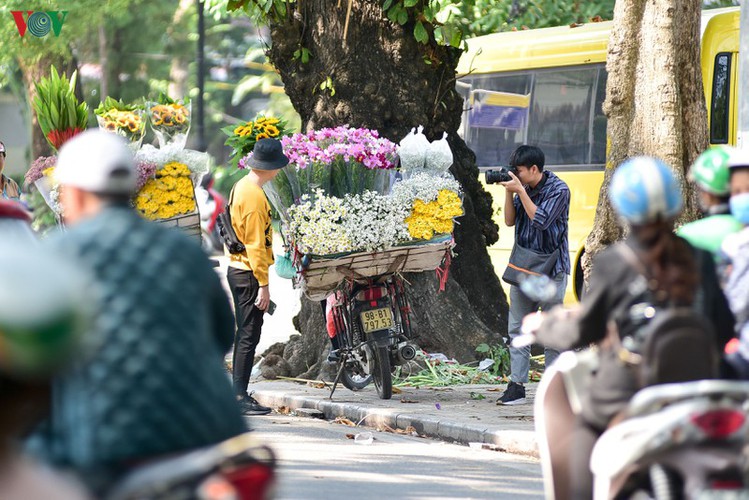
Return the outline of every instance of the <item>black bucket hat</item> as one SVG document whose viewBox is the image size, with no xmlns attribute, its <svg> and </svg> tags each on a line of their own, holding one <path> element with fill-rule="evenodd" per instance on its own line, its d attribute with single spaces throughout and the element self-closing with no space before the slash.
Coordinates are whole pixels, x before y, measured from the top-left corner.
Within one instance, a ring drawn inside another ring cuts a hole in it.
<svg viewBox="0 0 749 500">
<path fill-rule="evenodd" d="M 276 139 L 267 138 L 257 141 L 254 147 L 252 157 L 248 160 L 246 165 L 250 168 L 260 170 L 276 170 L 284 167 L 289 163 L 289 159 L 284 155 L 281 142 Z"/>
</svg>

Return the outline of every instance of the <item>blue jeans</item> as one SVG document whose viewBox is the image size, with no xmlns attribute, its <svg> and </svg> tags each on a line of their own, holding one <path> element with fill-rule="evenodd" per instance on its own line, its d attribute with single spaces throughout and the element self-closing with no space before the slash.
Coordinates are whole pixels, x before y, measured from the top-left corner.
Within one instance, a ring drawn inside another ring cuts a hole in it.
<svg viewBox="0 0 749 500">
<path fill-rule="evenodd" d="M 532 300 L 523 294 L 519 287 L 511 286 L 510 293 L 510 302 L 508 324 L 508 333 L 511 341 L 520 334 L 520 328 L 524 317 L 539 310 L 546 311 L 557 305 L 562 304 L 567 284 L 568 274 L 561 272 L 554 277 L 554 281 L 557 286 L 557 293 L 550 301 L 540 302 Z M 509 346 L 511 368 L 510 381 L 517 383 L 528 383 L 531 347 L 516 348 Z M 545 347 L 545 367 L 550 366 L 559 355 L 559 351 Z"/>
</svg>

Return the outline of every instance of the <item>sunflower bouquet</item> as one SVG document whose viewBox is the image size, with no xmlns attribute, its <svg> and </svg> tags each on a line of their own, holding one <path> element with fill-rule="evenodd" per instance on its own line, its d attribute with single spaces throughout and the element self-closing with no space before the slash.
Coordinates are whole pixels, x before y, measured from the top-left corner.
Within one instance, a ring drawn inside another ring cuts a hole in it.
<svg viewBox="0 0 749 500">
<path fill-rule="evenodd" d="M 145 122 L 143 118 L 143 107 L 131 104 L 125 104 L 120 100 L 116 100 L 108 96 L 99 106 L 95 111 L 99 127 L 104 130 L 121 135 L 136 149 L 140 147 L 145 133 Z"/>
<path fill-rule="evenodd" d="M 259 115 L 253 121 L 243 122 L 236 125 L 224 127 L 222 131 L 229 136 L 224 145 L 230 146 L 232 150 L 230 162 L 232 166 L 242 169 L 246 168 L 245 162 L 248 155 L 252 152 L 257 141 L 266 138 L 279 138 L 290 133 L 286 128 L 286 122 L 278 118 Z"/>
<path fill-rule="evenodd" d="M 174 100 L 162 92 L 156 102 L 152 102 L 148 103 L 148 116 L 151 127 L 155 134 L 162 148 L 169 144 L 177 144 L 179 149 L 184 148 L 191 123 L 191 105 L 189 99 Z"/>
</svg>

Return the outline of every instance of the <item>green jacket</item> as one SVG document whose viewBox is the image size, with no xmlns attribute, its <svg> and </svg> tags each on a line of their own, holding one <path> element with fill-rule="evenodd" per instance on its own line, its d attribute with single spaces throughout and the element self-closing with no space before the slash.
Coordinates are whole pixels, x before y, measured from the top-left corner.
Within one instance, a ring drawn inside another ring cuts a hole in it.
<svg viewBox="0 0 749 500">
<path fill-rule="evenodd" d="M 684 238 L 692 245 L 696 247 L 710 252 L 716 257 L 726 236 L 737 232 L 741 230 L 743 225 L 729 214 L 720 214 L 706 217 L 681 226 L 677 231 L 678 235 Z"/>
</svg>

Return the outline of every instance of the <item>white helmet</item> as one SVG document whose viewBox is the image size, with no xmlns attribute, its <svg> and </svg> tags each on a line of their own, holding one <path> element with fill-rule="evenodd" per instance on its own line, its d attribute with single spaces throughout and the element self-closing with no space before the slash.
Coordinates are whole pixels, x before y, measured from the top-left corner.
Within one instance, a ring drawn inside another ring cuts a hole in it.
<svg viewBox="0 0 749 500">
<path fill-rule="evenodd" d="M 118 135 L 96 129 L 92 129 L 75 136 L 64 144 L 60 150 L 54 174 L 55 179 L 61 184 L 74 186 L 89 192 L 119 195 L 132 195 L 135 191 L 137 177 L 133 154 L 124 139 Z"/>
</svg>

